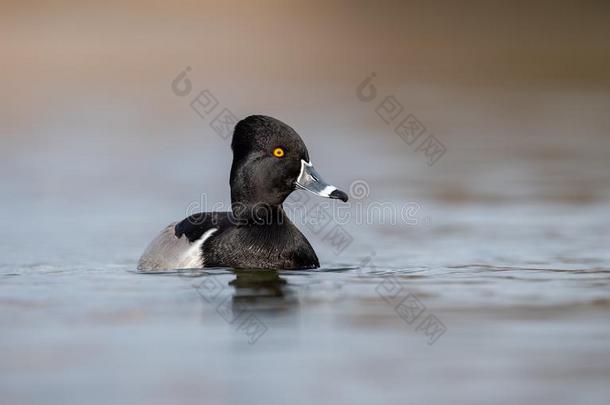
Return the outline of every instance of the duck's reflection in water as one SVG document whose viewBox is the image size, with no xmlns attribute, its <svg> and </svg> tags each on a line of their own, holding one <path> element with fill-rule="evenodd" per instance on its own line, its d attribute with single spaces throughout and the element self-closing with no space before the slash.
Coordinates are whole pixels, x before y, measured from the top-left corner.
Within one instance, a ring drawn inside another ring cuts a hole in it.
<svg viewBox="0 0 610 405">
<path fill-rule="evenodd" d="M 293 315 L 300 306 L 297 292 L 294 287 L 289 287 L 287 280 L 281 277 L 276 270 L 228 270 L 236 277 L 227 282 L 227 269 L 223 269 L 222 273 L 200 272 L 196 276 L 203 276 L 200 282 L 195 285 L 196 290 L 206 303 L 213 305 L 215 311 L 228 324 L 247 337 L 248 343 L 253 344 L 274 325 L 279 323 L 286 324 L 297 322 L 299 317 Z M 204 311 L 207 322 L 210 308 L 206 307 Z"/>
<path fill-rule="evenodd" d="M 300 304 L 296 293 L 288 285 L 287 281 L 279 275 L 277 271 L 269 270 L 234 270 L 235 278 L 228 283 L 234 290 L 231 295 L 226 297 L 216 309 L 221 316 L 238 331 L 247 338 L 248 343 L 255 344 L 271 327 L 279 322 L 284 323 L 294 322 L 298 317 L 292 316 Z"/>
<path fill-rule="evenodd" d="M 294 289 L 289 286 L 286 279 L 282 278 L 276 270 L 236 270 L 234 272 L 236 277 L 227 284 L 235 289 L 232 296 L 232 308 L 234 314 L 245 312 L 259 316 L 266 317 L 285 315 L 294 311 L 299 307 L 298 295 Z"/>
</svg>

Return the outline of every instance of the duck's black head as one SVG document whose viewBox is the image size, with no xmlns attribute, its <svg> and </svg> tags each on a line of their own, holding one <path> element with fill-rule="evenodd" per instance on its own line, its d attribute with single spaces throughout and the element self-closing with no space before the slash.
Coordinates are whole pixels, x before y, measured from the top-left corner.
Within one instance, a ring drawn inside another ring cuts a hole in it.
<svg viewBox="0 0 610 405">
<path fill-rule="evenodd" d="M 271 206 L 279 206 L 296 187 L 302 188 L 324 197 L 340 199 L 347 202 L 347 194 L 324 182 L 312 166 L 306 146 L 294 129 L 277 119 L 260 115 L 246 117 L 236 124 L 232 141 L 233 159 L 230 180 L 232 203 L 250 207 L 259 204 L 265 204 Z"/>
</svg>

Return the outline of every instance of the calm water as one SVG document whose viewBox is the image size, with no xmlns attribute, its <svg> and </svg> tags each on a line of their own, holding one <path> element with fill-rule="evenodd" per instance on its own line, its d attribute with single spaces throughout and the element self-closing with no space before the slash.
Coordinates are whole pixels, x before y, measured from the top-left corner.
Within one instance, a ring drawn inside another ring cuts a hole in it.
<svg viewBox="0 0 610 405">
<path fill-rule="evenodd" d="M 294 124 L 305 139 L 319 171 L 328 180 L 347 190 L 355 180 L 366 182 L 367 193 L 350 207 L 352 215 L 376 202 L 413 207 L 408 221 L 392 222 L 388 215 L 375 215 L 371 223 L 352 221 L 341 225 L 352 241 L 339 252 L 325 236 L 335 222 L 320 230 L 299 224 L 317 251 L 324 266 L 316 272 L 246 272 L 227 269 L 159 274 L 136 274 L 135 263 L 147 243 L 165 224 L 185 216 L 189 202 L 202 202 L 201 191 L 206 191 L 207 202 L 228 201 L 229 145 L 185 112 L 184 135 L 166 136 L 170 128 L 132 128 L 127 125 L 101 123 L 108 112 L 84 113 L 83 122 L 96 118 L 102 127 L 82 132 L 51 118 L 27 139 L 11 138 L 2 152 L 2 209 L 0 215 L 0 390 L 3 403 L 175 403 L 331 403 L 592 403 L 607 404 L 610 399 L 610 180 L 608 95 L 595 91 L 501 91 L 456 89 L 425 93 L 415 88 L 399 92 L 405 105 L 410 102 L 447 147 L 447 154 L 432 167 L 376 116 L 373 108 L 347 96 L 343 102 L 352 108 L 347 120 L 308 121 L 308 111 L 281 111 L 274 115 Z M 312 196 L 308 207 L 320 202 Z M 130 112 L 121 110 L 126 123 Z"/>
</svg>

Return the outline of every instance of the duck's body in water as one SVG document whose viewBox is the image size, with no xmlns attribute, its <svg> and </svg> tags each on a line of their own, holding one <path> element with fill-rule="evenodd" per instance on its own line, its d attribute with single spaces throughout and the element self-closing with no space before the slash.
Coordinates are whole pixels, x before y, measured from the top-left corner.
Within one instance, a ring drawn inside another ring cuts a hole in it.
<svg viewBox="0 0 610 405">
<path fill-rule="evenodd" d="M 166 227 L 150 244 L 139 261 L 138 270 L 158 270 L 209 267 L 259 268 L 278 269 L 303 269 L 319 267 L 319 262 L 315 252 L 305 237 L 288 218 L 282 208 L 282 203 L 295 188 L 302 188 L 324 197 L 347 200 L 347 194 L 323 181 L 311 164 L 307 149 L 300 137 L 291 127 L 274 118 L 263 116 L 251 116 L 237 123 L 232 140 L 233 160 L 230 179 L 232 206 L 232 212 L 206 212 L 193 215 Z"/>
</svg>

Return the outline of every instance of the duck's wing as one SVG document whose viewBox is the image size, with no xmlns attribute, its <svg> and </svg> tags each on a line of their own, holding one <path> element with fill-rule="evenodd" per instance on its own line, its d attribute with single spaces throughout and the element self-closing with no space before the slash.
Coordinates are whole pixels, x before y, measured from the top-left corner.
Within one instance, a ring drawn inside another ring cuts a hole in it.
<svg viewBox="0 0 610 405">
<path fill-rule="evenodd" d="M 179 222 L 174 222 L 163 229 L 159 235 L 152 240 L 141 257 L 138 264 L 138 270 L 143 271 L 196 268 L 200 268 L 204 266 L 205 261 L 202 255 L 202 244 L 218 230 L 217 216 L 207 218 L 201 214 L 196 214 Z"/>
</svg>

